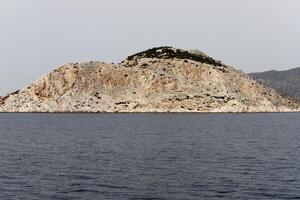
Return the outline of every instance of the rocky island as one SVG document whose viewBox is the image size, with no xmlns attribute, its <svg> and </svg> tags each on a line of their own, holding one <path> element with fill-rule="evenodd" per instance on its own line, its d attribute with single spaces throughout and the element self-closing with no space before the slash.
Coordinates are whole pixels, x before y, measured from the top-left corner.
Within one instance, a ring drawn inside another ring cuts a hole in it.
<svg viewBox="0 0 300 200">
<path fill-rule="evenodd" d="M 283 96 L 272 89 L 257 82 L 252 78 L 241 71 L 220 62 L 197 50 L 183 50 L 170 47 L 160 47 L 147 50 L 130 56 L 119 64 L 115 64 L 93 61 L 80 64 L 76 63 L 66 64 L 42 77 L 26 88 L 14 92 L 4 97 L 0 97 L 0 112 L 288 112 L 300 110 L 299 102 L 291 97 Z"/>
</svg>

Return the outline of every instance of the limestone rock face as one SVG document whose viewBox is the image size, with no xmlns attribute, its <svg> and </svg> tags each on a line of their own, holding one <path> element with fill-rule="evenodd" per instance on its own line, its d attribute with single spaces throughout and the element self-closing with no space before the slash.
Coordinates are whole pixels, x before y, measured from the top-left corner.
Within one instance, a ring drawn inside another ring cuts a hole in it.
<svg viewBox="0 0 300 200">
<path fill-rule="evenodd" d="M 299 105 L 297 101 L 291 98 L 281 96 L 277 92 L 258 83 L 247 75 L 210 57 L 199 51 L 186 51 L 168 47 L 161 47 L 152 49 L 130 56 L 120 64 L 110 64 L 102 62 L 91 62 L 79 64 L 66 64 L 42 77 L 30 86 L 0 99 L 0 112 L 6 112 L 268 112 L 299 111 Z"/>
</svg>

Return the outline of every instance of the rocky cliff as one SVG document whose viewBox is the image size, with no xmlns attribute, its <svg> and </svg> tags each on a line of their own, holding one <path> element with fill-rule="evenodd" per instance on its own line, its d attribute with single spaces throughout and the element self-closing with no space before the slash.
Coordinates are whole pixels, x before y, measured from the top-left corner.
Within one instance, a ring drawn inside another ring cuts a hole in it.
<svg viewBox="0 0 300 200">
<path fill-rule="evenodd" d="M 299 104 L 293 99 L 281 96 L 273 90 L 260 84 L 242 72 L 220 62 L 197 50 L 187 51 L 166 47 L 152 49 L 130 56 L 120 64 L 112 64 L 101 62 L 90 62 L 79 64 L 66 64 L 42 77 L 28 87 L 0 98 L 0 111 L 5 112 L 268 112 L 291 111 L 299 110 Z"/>
</svg>

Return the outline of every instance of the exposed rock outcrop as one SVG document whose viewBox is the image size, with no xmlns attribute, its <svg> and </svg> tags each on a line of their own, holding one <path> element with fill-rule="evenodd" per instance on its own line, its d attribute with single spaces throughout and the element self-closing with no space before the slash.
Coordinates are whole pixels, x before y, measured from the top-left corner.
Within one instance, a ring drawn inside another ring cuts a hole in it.
<svg viewBox="0 0 300 200">
<path fill-rule="evenodd" d="M 242 72 L 213 59 L 205 54 L 197 50 L 187 51 L 166 47 L 152 49 L 130 56 L 120 64 L 112 64 L 101 62 L 90 62 L 79 64 L 66 64 L 42 77 L 30 86 L 0 99 L 0 111 L 5 112 L 268 112 L 295 111 L 299 110 L 299 104 L 295 100 L 282 96 L 273 90 L 260 84 Z"/>
</svg>

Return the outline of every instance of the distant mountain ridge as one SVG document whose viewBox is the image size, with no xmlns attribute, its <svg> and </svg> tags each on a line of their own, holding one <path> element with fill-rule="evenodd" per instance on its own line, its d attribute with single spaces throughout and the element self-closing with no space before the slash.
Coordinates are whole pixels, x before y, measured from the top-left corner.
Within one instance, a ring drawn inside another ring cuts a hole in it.
<svg viewBox="0 0 300 200">
<path fill-rule="evenodd" d="M 0 98 L 0 112 L 286 112 L 299 111 L 300 105 L 294 99 L 282 96 L 276 91 L 257 82 L 246 74 L 222 63 L 197 50 L 183 50 L 170 47 L 156 47 L 130 56 L 119 64 L 114 64 L 97 61 L 86 62 L 81 64 L 75 63 L 66 64 L 42 77 L 27 87 Z"/>
<path fill-rule="evenodd" d="M 258 73 L 254 73 L 248 74 L 251 76 L 256 80 L 261 83 L 273 88 L 284 94 L 288 95 L 297 99 L 300 101 L 300 67 L 299 67 L 288 70 L 282 71 L 278 71 L 274 70 L 263 72 Z"/>
</svg>

